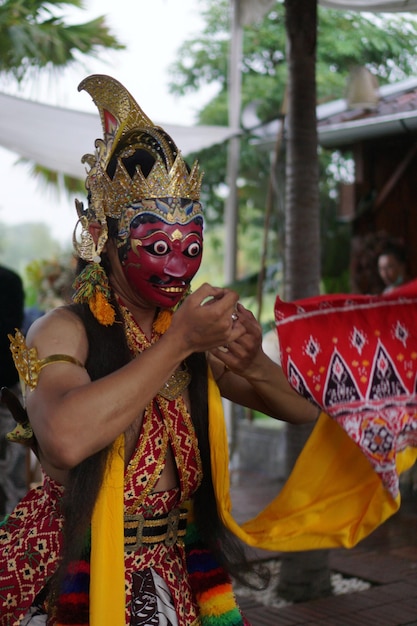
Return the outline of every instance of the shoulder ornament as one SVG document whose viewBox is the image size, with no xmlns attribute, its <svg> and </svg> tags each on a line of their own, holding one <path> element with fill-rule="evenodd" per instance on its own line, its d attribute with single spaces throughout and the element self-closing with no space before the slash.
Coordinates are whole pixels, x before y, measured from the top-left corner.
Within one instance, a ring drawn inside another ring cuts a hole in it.
<svg viewBox="0 0 417 626">
<path fill-rule="evenodd" d="M 15 336 L 8 335 L 11 343 L 10 348 L 16 368 L 22 381 L 32 390 L 36 388 L 38 381 L 39 374 L 43 367 L 52 363 L 61 362 L 69 362 L 81 367 L 85 367 L 80 361 L 70 355 L 60 354 L 51 355 L 42 359 L 38 358 L 37 348 L 28 348 L 22 332 L 16 329 Z"/>
</svg>

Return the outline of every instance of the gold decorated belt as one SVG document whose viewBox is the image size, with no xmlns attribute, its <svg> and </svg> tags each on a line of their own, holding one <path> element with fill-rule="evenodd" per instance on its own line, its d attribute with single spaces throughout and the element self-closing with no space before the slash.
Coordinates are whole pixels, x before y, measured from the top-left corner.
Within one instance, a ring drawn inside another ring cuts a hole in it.
<svg viewBox="0 0 417 626">
<path fill-rule="evenodd" d="M 164 515 L 151 518 L 144 518 L 142 514 L 124 516 L 124 542 L 125 551 L 135 551 L 143 545 L 149 545 L 159 543 L 163 543 L 168 547 L 173 545 L 181 538 L 185 536 L 187 523 L 187 510 L 177 508 Z"/>
</svg>

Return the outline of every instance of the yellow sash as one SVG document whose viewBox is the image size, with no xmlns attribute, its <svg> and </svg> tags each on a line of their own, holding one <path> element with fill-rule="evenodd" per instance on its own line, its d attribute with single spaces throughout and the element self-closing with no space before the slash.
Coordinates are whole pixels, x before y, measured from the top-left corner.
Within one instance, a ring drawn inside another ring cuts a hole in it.
<svg viewBox="0 0 417 626">
<path fill-rule="evenodd" d="M 102 486 L 93 512 L 91 530 L 90 591 L 90 626 L 102 626 L 107 623 L 116 626 L 125 626 L 124 544 L 124 435 L 120 435 L 113 446 L 106 470 Z"/>
<path fill-rule="evenodd" d="M 230 494 L 228 442 L 220 393 L 210 371 L 209 374 L 209 431 L 213 480 L 220 515 L 226 526 L 237 536 L 249 545 L 273 551 L 295 551 L 321 548 L 352 547 L 399 509 L 400 497 L 393 499 L 361 451 L 340 426 L 323 413 L 320 417 L 291 474 L 280 493 L 259 515 L 239 526 L 233 518 Z M 124 437 L 120 436 L 114 446 L 92 519 L 91 579 L 90 586 L 90 626 L 102 626 L 106 624 L 121 626 L 125 624 L 123 497 L 124 457 Z M 416 461 L 417 449 L 407 449 L 397 455 L 397 469 L 400 474 Z"/>
<path fill-rule="evenodd" d="M 280 493 L 267 507 L 254 518 L 239 526 L 233 518 L 229 487 L 228 456 L 228 444 L 223 415 L 221 397 L 213 377 L 209 375 L 209 430 L 213 481 L 220 514 L 225 525 L 236 535 L 249 545 L 273 551 L 297 551 L 323 548 L 352 547 L 398 510 L 400 503 L 400 495 L 394 500 L 387 490 L 360 449 L 337 423 L 322 413 L 293 470 Z M 417 450 L 409 448 L 397 454 L 397 472 L 402 473 L 416 461 Z"/>
</svg>

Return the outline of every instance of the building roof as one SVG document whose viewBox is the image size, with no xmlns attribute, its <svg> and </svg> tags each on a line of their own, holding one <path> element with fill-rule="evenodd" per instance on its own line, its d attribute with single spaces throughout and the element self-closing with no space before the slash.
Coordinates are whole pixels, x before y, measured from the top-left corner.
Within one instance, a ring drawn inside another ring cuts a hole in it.
<svg viewBox="0 0 417 626">
<path fill-rule="evenodd" d="M 342 99 L 317 106 L 318 131 L 319 143 L 326 148 L 333 148 L 346 146 L 362 140 L 375 138 L 389 135 L 411 133 L 417 132 L 417 78 L 411 78 L 394 84 L 385 85 L 379 88 L 379 98 L 375 108 L 367 108 L 361 107 L 350 109 L 346 100 Z"/>
</svg>

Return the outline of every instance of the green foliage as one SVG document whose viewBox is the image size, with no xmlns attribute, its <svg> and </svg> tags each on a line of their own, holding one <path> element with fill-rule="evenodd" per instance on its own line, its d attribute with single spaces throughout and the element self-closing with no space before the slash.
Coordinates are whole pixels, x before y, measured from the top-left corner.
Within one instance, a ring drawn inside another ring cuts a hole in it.
<svg viewBox="0 0 417 626">
<path fill-rule="evenodd" d="M 378 14 L 335 11 L 319 7 L 316 74 L 318 102 L 330 101 L 344 96 L 347 76 L 352 66 L 365 65 L 378 79 L 381 84 L 396 81 L 416 73 L 417 18 L 394 14 Z M 227 71 L 230 40 L 229 0 L 202 0 L 202 13 L 206 25 L 180 48 L 178 58 L 172 65 L 170 91 L 179 95 L 197 91 L 207 83 L 217 83 L 218 93 L 199 113 L 200 124 L 228 124 L 228 76 Z M 242 109 L 251 102 L 257 102 L 256 113 L 262 124 L 281 116 L 285 97 L 287 72 L 286 55 L 285 6 L 279 0 L 261 21 L 244 28 L 242 71 Z M 241 138 L 240 167 L 238 187 L 239 210 L 238 259 L 240 280 L 247 276 L 247 284 L 251 285 L 251 277 L 259 273 L 262 244 L 262 229 L 268 199 L 271 165 L 269 151 L 262 150 L 251 133 L 244 133 Z M 327 291 L 348 291 L 347 269 L 350 234 L 349 226 L 338 221 L 336 213 L 337 185 L 333 169 L 329 167 L 329 155 L 321 153 L 320 199 L 322 218 L 322 248 L 323 288 Z M 226 185 L 227 150 L 225 146 L 215 146 L 197 155 L 204 168 L 203 199 L 210 228 L 223 223 Z M 275 237 L 268 236 L 269 252 L 266 267 L 273 268 L 281 257 L 280 234 L 284 188 L 282 174 L 276 183 L 270 231 L 275 230 Z M 278 167 L 282 172 L 285 155 L 280 154 Z M 271 289 L 277 289 L 277 283 L 271 282 Z"/>
<path fill-rule="evenodd" d="M 42 258 L 34 260 L 26 266 L 24 278 L 25 285 L 26 299 L 28 306 L 34 306 L 39 310 L 44 312 L 71 302 L 71 296 L 73 292 L 72 286 L 75 276 L 75 258 L 72 252 L 56 254 L 50 258 Z"/>
<path fill-rule="evenodd" d="M 14 0 L 3 0 L 0 4 L 0 72 L 11 75 L 20 83 L 27 75 L 29 70 L 37 71 L 44 69 L 60 68 L 76 62 L 79 54 L 84 55 L 97 56 L 102 49 L 120 49 L 124 48 L 110 32 L 103 16 L 84 23 L 68 25 L 59 14 L 62 7 L 71 6 L 82 9 L 83 4 L 81 0 Z"/>
<path fill-rule="evenodd" d="M 85 195 L 85 181 L 68 175 L 63 175 L 35 163 L 31 163 L 30 172 L 37 180 L 47 188 L 51 188 L 51 186 L 58 191 L 62 187 L 69 197 L 71 197 L 75 194 Z M 25 159 L 19 159 L 18 163 L 30 163 Z"/>
<path fill-rule="evenodd" d="M 61 253 L 61 246 L 51 237 L 48 226 L 42 223 L 26 223 L 12 226 L 0 223 L 2 236 L 0 242 L 0 263 L 13 269 L 23 276 L 27 265 L 38 258 L 53 257 Z"/>
<path fill-rule="evenodd" d="M 343 97 L 349 68 L 356 65 L 364 65 L 384 83 L 395 81 L 416 73 L 417 61 L 414 52 L 417 45 L 417 18 L 393 14 L 376 14 L 338 11 L 319 7 L 317 50 L 317 89 L 319 102 Z M 200 112 L 201 123 L 227 123 L 227 64 L 230 41 L 229 0 L 205 0 L 202 15 L 207 19 L 202 33 L 196 33 L 195 38 L 186 41 L 179 50 L 178 60 L 172 64 L 170 90 L 180 95 L 195 91 L 206 84 L 216 82 L 219 87 L 219 95 Z M 278 2 L 263 20 L 244 29 L 242 69 L 242 107 L 255 100 L 261 101 L 257 114 L 263 122 L 276 118 L 284 99 L 287 72 L 286 57 L 285 11 L 283 3 Z M 209 120 L 205 115 L 209 110 Z M 216 111 L 219 117 L 215 122 Z"/>
<path fill-rule="evenodd" d="M 171 80 L 170 85 L 171 92 L 181 95 L 195 91 L 206 84 L 217 82 L 226 90 L 227 83 L 228 61 L 228 53 L 230 38 L 229 11 L 228 0 L 204 0 L 199 4 L 202 6 L 201 13 L 206 22 L 203 31 L 194 38 L 187 41 L 180 47 L 177 60 L 170 69 Z"/>
<path fill-rule="evenodd" d="M 74 257 L 72 249 L 63 249 L 61 245 L 51 237 L 48 226 L 42 223 L 30 223 L 11 226 L 0 223 L 0 264 L 12 269 L 20 275 L 23 281 L 25 293 L 25 307 L 34 307 L 38 310 L 45 311 L 69 301 L 72 290 L 71 287 L 75 272 L 74 265 Z"/>
<path fill-rule="evenodd" d="M 417 65 L 415 51 L 417 40 L 417 19 L 395 14 L 377 14 L 335 11 L 323 9 L 319 11 L 317 63 L 318 92 L 320 100 L 343 96 L 347 71 L 355 65 L 365 65 L 379 80 L 381 84 L 400 80 L 416 73 Z"/>
<path fill-rule="evenodd" d="M 317 70 L 316 75 L 319 101 L 343 97 L 348 71 L 353 65 L 366 65 L 370 71 L 378 77 L 381 83 L 395 81 L 416 73 L 417 19 L 402 15 L 347 12 L 319 7 L 317 57 Z M 170 68 L 171 77 L 170 91 L 180 95 L 196 91 L 207 83 L 218 83 L 220 93 L 199 113 L 201 123 L 227 123 L 228 56 L 230 43 L 230 23 L 229 16 L 230 4 L 228 0 L 204 0 L 202 14 L 206 21 L 203 31 L 184 43 L 179 50 L 177 59 Z M 283 2 L 277 2 L 273 8 L 260 22 L 244 28 L 242 68 L 242 107 L 255 100 L 261 103 L 257 112 L 263 122 L 276 118 L 284 100 L 287 73 L 286 56 L 285 10 Z"/>
<path fill-rule="evenodd" d="M 0 73 L 4 76 L 10 76 L 20 82 L 27 78 L 33 78 L 41 71 L 64 67 L 79 62 L 82 55 L 98 56 L 105 49 L 117 50 L 125 47 L 111 34 L 103 16 L 87 22 L 76 24 L 67 24 L 62 14 L 64 8 L 73 7 L 83 9 L 83 0 L 0 0 Z M 59 244 L 51 238 L 48 227 L 44 224 L 23 224 L 15 227 L 2 225 L 0 239 L 0 262 L 16 270 L 23 276 L 27 264 L 36 259 L 47 257 L 52 258 L 61 252 Z M 32 171 L 44 182 L 58 186 L 58 178 L 68 193 L 85 192 L 84 183 L 67 176 L 61 176 L 35 164 Z"/>
</svg>

